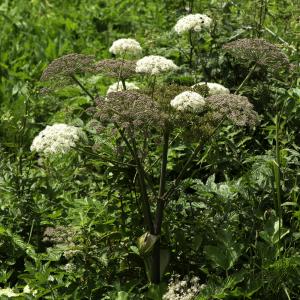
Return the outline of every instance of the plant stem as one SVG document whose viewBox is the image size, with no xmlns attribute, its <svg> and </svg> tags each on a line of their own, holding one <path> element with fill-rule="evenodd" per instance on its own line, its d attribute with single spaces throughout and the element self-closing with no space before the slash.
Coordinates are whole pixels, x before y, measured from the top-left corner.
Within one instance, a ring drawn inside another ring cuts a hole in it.
<svg viewBox="0 0 300 300">
<path fill-rule="evenodd" d="M 145 179 L 145 174 L 144 169 L 138 156 L 138 153 L 135 141 L 133 140 L 133 145 L 134 157 L 136 161 L 138 174 L 139 183 L 141 190 L 142 200 L 142 204 L 144 216 L 148 229 L 151 234 L 154 234 L 154 227 L 151 214 L 151 210 L 147 192 L 146 184 Z"/>
<path fill-rule="evenodd" d="M 145 222 L 148 229 L 151 234 L 154 234 L 154 227 L 151 214 L 151 210 L 147 192 L 146 184 L 145 179 L 145 172 L 138 155 L 138 153 L 135 140 L 132 133 L 132 146 L 124 133 L 124 132 L 115 122 L 115 125 L 119 132 L 126 145 L 129 150 L 135 161 L 137 166 L 136 165 L 138 176 L 138 180 L 141 191 L 142 206 Z"/>
<path fill-rule="evenodd" d="M 93 101 L 94 99 L 93 95 L 82 85 L 82 84 L 75 76 L 74 74 L 72 75 L 71 76 L 71 77 L 76 84 L 89 96 Z"/>
<path fill-rule="evenodd" d="M 279 220 L 278 236 L 278 240 L 277 247 L 278 255 L 280 255 L 280 242 L 282 223 L 282 219 L 281 198 L 281 188 L 280 184 L 281 180 L 280 172 L 281 168 L 280 157 L 279 133 L 280 127 L 279 129 L 280 121 L 280 113 L 277 113 L 276 118 L 276 123 L 275 144 L 275 156 L 274 173 L 275 177 L 276 193 L 276 204 L 275 209 L 276 207 L 276 213 Z"/>
<path fill-rule="evenodd" d="M 194 46 L 192 38 L 192 32 L 190 29 L 189 34 L 189 40 L 190 46 L 189 61 L 189 67 L 192 68 L 193 64 L 193 58 Z"/>
<path fill-rule="evenodd" d="M 245 84 L 249 79 L 251 75 L 252 75 L 254 71 L 257 66 L 257 61 L 252 67 L 247 75 L 243 81 L 237 89 L 234 94 L 237 94 L 240 90 Z"/>
<path fill-rule="evenodd" d="M 127 88 L 126 87 L 126 85 L 125 80 L 123 79 L 121 79 L 122 84 L 124 92 Z"/>
<path fill-rule="evenodd" d="M 156 212 L 155 227 L 155 235 L 159 235 L 161 231 L 161 226 L 163 217 L 164 201 L 163 196 L 165 192 L 166 177 L 166 173 L 168 157 L 169 137 L 169 130 L 170 129 L 166 128 L 163 137 L 163 146 L 162 159 L 160 175 L 159 195 L 158 199 Z"/>
<path fill-rule="evenodd" d="M 191 14 L 193 12 L 194 0 L 189 0 L 189 13 Z"/>
<path fill-rule="evenodd" d="M 155 87 L 156 83 L 156 77 L 154 74 L 154 78 L 152 84 L 151 94 L 151 98 L 153 101 Z"/>
<path fill-rule="evenodd" d="M 161 164 L 160 178 L 159 191 L 159 195 L 157 201 L 156 213 L 154 229 L 155 235 L 159 236 L 161 233 L 161 227 L 163 218 L 163 214 L 165 201 L 162 197 L 165 193 L 166 175 L 167 164 L 168 158 L 169 136 L 169 130 L 167 125 L 163 135 L 163 148 Z M 156 284 L 160 283 L 161 272 L 160 267 L 160 236 L 154 246 L 152 256 L 152 282 Z"/>
</svg>

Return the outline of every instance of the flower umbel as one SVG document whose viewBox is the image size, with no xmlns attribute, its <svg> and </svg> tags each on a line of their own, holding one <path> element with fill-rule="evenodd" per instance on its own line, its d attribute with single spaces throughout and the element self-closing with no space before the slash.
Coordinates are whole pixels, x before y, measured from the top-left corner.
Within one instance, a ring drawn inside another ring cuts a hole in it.
<svg viewBox="0 0 300 300">
<path fill-rule="evenodd" d="M 13 297 L 17 297 L 21 295 L 18 293 L 16 293 L 12 290 L 14 289 L 8 288 L 0 288 L 0 296 L 5 296 L 9 298 Z"/>
<path fill-rule="evenodd" d="M 65 153 L 71 150 L 72 147 L 75 147 L 76 142 L 82 137 L 83 137 L 83 133 L 80 128 L 63 124 L 55 124 L 49 127 L 49 125 L 36 136 L 33 141 L 31 147 L 31 151 L 35 151 L 46 154 L 54 154 Z"/>
<path fill-rule="evenodd" d="M 135 74 L 136 63 L 135 61 L 112 59 L 106 59 L 96 63 L 95 68 L 95 72 L 100 72 L 112 77 L 116 78 L 120 80 L 125 80 L 131 77 Z"/>
<path fill-rule="evenodd" d="M 74 53 L 72 54 L 68 54 L 61 57 L 52 61 L 44 71 L 40 79 L 42 81 L 56 81 L 58 85 L 68 84 L 70 83 L 74 83 L 71 77 L 78 73 L 91 72 L 93 71 L 94 60 L 94 56 L 90 55 L 86 55 Z"/>
<path fill-rule="evenodd" d="M 223 120 L 225 118 L 229 119 L 233 123 L 238 126 L 247 126 L 245 125 L 254 126 L 258 123 L 258 114 L 254 111 L 253 106 L 249 101 L 247 97 L 231 94 L 220 94 L 218 95 L 214 95 L 209 97 L 205 99 L 208 107 L 212 110 L 215 119 Z"/>
<path fill-rule="evenodd" d="M 243 62 L 254 62 L 260 65 L 266 66 L 268 69 L 272 68 L 275 70 L 285 67 L 289 67 L 289 61 L 287 56 L 276 46 L 262 39 L 257 38 L 253 39 L 244 38 L 246 39 L 241 39 L 228 43 L 223 46 L 224 49 L 235 57 Z"/>
<path fill-rule="evenodd" d="M 205 27 L 206 28 L 210 27 L 212 20 L 211 18 L 204 14 L 190 14 L 188 15 L 183 17 L 179 19 L 174 27 L 174 29 L 178 34 L 182 34 L 191 30 L 192 30 L 196 32 L 202 31 Z"/>
<path fill-rule="evenodd" d="M 81 233 L 77 230 L 69 226 L 68 227 L 64 226 L 57 226 L 55 227 L 46 227 L 43 236 L 43 242 L 52 246 L 47 248 L 47 251 L 55 252 L 63 254 L 66 259 L 69 260 L 75 256 L 81 253 L 80 247 L 76 243 L 76 238 Z"/>
<path fill-rule="evenodd" d="M 205 101 L 203 97 L 199 94 L 195 92 L 189 91 L 185 91 L 176 96 L 172 101 L 171 99 L 170 105 L 176 109 L 182 111 L 191 111 L 198 112 L 202 111 L 205 104 Z"/>
<path fill-rule="evenodd" d="M 229 89 L 228 89 L 222 85 L 217 83 L 205 82 L 200 82 L 192 86 L 192 88 L 197 87 L 203 86 L 207 86 L 208 88 L 208 95 L 210 96 L 220 94 L 228 94 L 230 93 Z"/>
<path fill-rule="evenodd" d="M 179 275 L 173 275 L 168 285 L 168 289 L 166 293 L 164 294 L 162 299 L 165 300 L 194 300 L 196 297 L 201 291 L 205 286 L 204 284 L 200 285 L 199 278 L 194 276 L 195 277 L 190 278 L 186 276 L 181 280 Z"/>
<path fill-rule="evenodd" d="M 134 128 L 138 129 L 156 126 L 160 126 L 163 124 L 164 116 L 160 111 L 157 103 L 146 95 L 136 90 L 125 90 L 127 91 L 113 92 L 108 94 L 105 101 L 101 100 L 97 101 L 96 114 L 95 112 L 94 118 L 104 124 L 111 123 L 115 123 L 122 128 Z"/>
<path fill-rule="evenodd" d="M 124 39 L 119 39 L 113 42 L 112 46 L 110 47 L 109 52 L 113 53 L 113 54 L 122 56 L 127 54 L 130 55 L 136 56 L 142 53 L 142 49 L 140 45 L 135 39 L 127 38 L 122 38 Z"/>
<path fill-rule="evenodd" d="M 146 56 L 136 62 L 136 72 L 138 73 L 142 73 L 146 74 L 155 75 L 165 72 L 178 70 L 178 66 L 171 60 L 161 56 L 153 55 L 149 55 L 151 56 Z"/>
</svg>

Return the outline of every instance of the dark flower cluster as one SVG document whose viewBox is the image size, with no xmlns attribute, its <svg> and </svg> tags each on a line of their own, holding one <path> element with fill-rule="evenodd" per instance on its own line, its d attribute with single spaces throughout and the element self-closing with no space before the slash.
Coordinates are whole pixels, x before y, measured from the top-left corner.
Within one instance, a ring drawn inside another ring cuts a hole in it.
<svg viewBox="0 0 300 300">
<path fill-rule="evenodd" d="M 244 38 L 246 39 L 240 39 L 226 44 L 222 47 L 232 55 L 243 62 L 254 62 L 258 64 L 266 67 L 270 70 L 276 70 L 289 67 L 289 61 L 287 56 L 276 46 L 262 39 L 257 38 L 253 39 Z"/>
<path fill-rule="evenodd" d="M 94 118 L 103 124 L 114 123 L 120 127 L 126 129 L 134 129 L 151 128 L 163 126 L 166 115 L 160 111 L 159 105 L 148 96 L 136 90 L 126 90 L 119 92 L 113 92 L 108 94 L 106 99 L 98 99 L 96 102 L 97 106 Z"/>
<path fill-rule="evenodd" d="M 43 234 L 43 242 L 46 242 L 52 244 L 61 244 L 70 243 L 74 241 L 76 236 L 76 231 L 74 231 L 74 229 L 68 227 L 62 226 L 57 226 L 55 227 L 46 227 Z"/>
<path fill-rule="evenodd" d="M 98 72 L 103 73 L 108 76 L 116 78 L 121 80 L 125 80 L 135 75 L 136 62 L 134 61 L 125 60 L 117 59 L 106 59 L 96 63 L 95 67 L 95 71 Z"/>
<path fill-rule="evenodd" d="M 43 242 L 50 244 L 51 248 L 47 248 L 53 252 L 60 253 L 67 259 L 72 259 L 76 255 L 83 253 L 76 244 L 76 238 L 79 234 L 74 228 L 63 226 L 57 226 L 55 227 L 47 227 L 44 232 L 43 237 Z"/>
<path fill-rule="evenodd" d="M 258 114 L 254 111 L 253 106 L 249 101 L 247 97 L 231 94 L 221 94 L 219 95 L 214 95 L 206 98 L 206 102 L 207 106 L 213 113 L 213 118 L 220 120 L 220 121 L 224 119 L 229 119 L 233 123 L 238 126 L 255 126 L 258 122 Z"/>
<path fill-rule="evenodd" d="M 68 54 L 61 57 L 52 61 L 44 71 L 40 79 L 42 81 L 49 81 L 53 82 L 55 86 L 62 86 L 74 83 L 74 81 L 72 78 L 75 74 L 79 74 L 87 72 L 94 72 L 94 56 L 90 55 L 86 55 L 73 53 L 74 54 Z"/>
</svg>

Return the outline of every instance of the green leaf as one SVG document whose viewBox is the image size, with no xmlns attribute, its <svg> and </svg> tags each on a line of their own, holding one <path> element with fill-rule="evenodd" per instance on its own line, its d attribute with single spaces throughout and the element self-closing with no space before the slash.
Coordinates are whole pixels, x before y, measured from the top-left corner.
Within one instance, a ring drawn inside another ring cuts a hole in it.
<svg viewBox="0 0 300 300">
<path fill-rule="evenodd" d="M 129 299 L 129 295 L 128 293 L 124 291 L 122 291 L 118 292 L 118 294 L 116 300 L 127 300 Z"/>
</svg>

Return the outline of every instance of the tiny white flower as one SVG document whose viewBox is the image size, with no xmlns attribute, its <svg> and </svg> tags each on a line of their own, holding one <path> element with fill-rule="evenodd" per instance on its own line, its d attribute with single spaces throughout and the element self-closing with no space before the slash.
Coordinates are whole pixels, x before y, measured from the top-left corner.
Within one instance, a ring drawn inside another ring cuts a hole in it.
<svg viewBox="0 0 300 300">
<path fill-rule="evenodd" d="M 140 45 L 135 39 L 129 38 L 121 38 L 123 39 L 119 39 L 113 42 L 112 46 L 109 48 L 109 52 L 110 52 L 116 55 L 122 55 L 120 56 L 127 54 L 135 56 L 136 56 L 142 53 L 142 49 Z"/>
<path fill-rule="evenodd" d="M 174 27 L 174 29 L 178 34 L 182 34 L 191 30 L 198 32 L 202 30 L 204 28 L 209 28 L 212 22 L 212 19 L 206 15 L 202 14 L 189 14 L 179 19 Z"/>
<path fill-rule="evenodd" d="M 31 293 L 31 289 L 30 289 L 29 285 L 26 285 L 23 289 L 23 293 L 31 294 L 29 293 Z"/>
<path fill-rule="evenodd" d="M 178 69 L 178 67 L 173 61 L 162 56 L 154 55 L 149 55 L 151 56 L 146 56 L 136 62 L 136 72 L 139 73 L 143 73 L 152 75 L 156 75 L 160 73 L 171 71 L 174 71 Z"/>
<path fill-rule="evenodd" d="M 198 279 L 196 283 L 194 278 L 191 279 L 187 276 L 184 277 L 182 281 L 178 275 L 173 275 L 168 285 L 168 287 L 167 292 L 163 295 L 162 299 L 165 300 L 194 300 L 199 294 L 201 290 L 201 288 L 199 284 L 198 283 Z"/>
<path fill-rule="evenodd" d="M 191 87 L 194 87 L 202 85 L 207 85 L 209 92 L 208 96 L 210 96 L 220 94 L 230 94 L 230 93 L 229 89 L 220 84 L 216 83 L 207 82 L 200 82 L 196 84 Z"/>
<path fill-rule="evenodd" d="M 170 105 L 176 109 L 182 111 L 191 111 L 198 112 L 202 110 L 205 104 L 205 101 L 203 97 L 199 94 L 195 92 L 189 91 L 185 91 L 176 96 L 172 101 L 171 99 Z"/>
<path fill-rule="evenodd" d="M 26 294 L 30 294 L 34 296 L 37 294 L 37 290 L 32 290 L 29 285 L 26 285 L 23 289 L 23 293 Z"/>
</svg>

